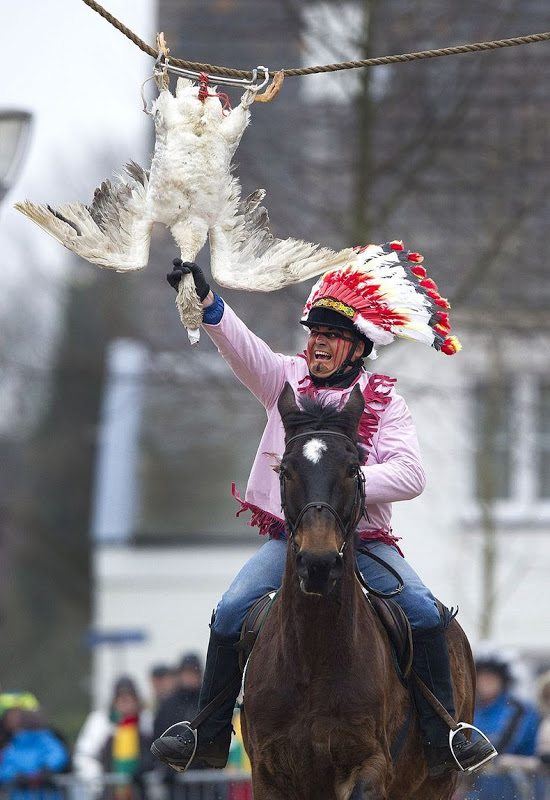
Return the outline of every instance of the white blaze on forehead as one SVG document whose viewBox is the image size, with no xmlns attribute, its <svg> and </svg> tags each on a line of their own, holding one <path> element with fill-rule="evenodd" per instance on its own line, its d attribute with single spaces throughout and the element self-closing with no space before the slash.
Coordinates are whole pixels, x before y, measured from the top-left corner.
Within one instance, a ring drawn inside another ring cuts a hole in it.
<svg viewBox="0 0 550 800">
<path fill-rule="evenodd" d="M 306 442 L 303 448 L 303 453 L 304 457 L 316 465 L 321 458 L 323 452 L 327 450 L 327 446 L 325 442 L 318 438 L 312 438 Z"/>
</svg>

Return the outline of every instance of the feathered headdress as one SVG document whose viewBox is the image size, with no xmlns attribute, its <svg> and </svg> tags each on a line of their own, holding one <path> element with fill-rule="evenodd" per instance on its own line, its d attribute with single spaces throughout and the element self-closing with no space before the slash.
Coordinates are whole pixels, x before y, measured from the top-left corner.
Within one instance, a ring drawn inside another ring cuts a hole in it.
<svg viewBox="0 0 550 800">
<path fill-rule="evenodd" d="M 422 265 L 423 258 L 420 254 L 405 250 L 401 241 L 393 241 L 385 244 L 354 248 L 356 256 L 347 266 L 326 272 L 314 286 L 303 310 L 302 323 L 306 325 L 310 311 L 315 308 L 325 308 L 336 312 L 350 320 L 361 334 L 365 335 L 376 345 L 387 345 L 397 336 L 427 344 L 448 355 L 452 355 L 462 349 L 459 340 L 451 334 L 448 311 L 450 303 L 440 295 L 436 283 L 427 277 L 426 269 Z"/>
</svg>

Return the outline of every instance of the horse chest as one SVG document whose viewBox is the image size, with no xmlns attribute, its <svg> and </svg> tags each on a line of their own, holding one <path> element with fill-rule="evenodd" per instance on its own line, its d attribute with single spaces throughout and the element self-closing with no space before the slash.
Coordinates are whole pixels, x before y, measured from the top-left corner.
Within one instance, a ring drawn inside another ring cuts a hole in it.
<svg viewBox="0 0 550 800">
<path fill-rule="evenodd" d="M 334 720 L 340 720 L 339 726 L 342 734 L 348 727 L 352 736 L 357 727 L 368 723 L 365 714 L 366 705 L 361 688 L 342 677 L 341 673 L 336 668 L 329 674 L 296 677 L 295 671 L 285 674 L 283 670 L 279 671 L 275 680 L 266 681 L 265 676 L 259 681 L 252 675 L 245 694 L 245 705 L 246 713 L 254 717 L 260 733 L 268 736 L 275 726 L 279 736 L 284 733 L 291 740 L 297 740 L 297 731 L 303 729 L 305 722 L 308 738 L 313 727 L 330 728 L 334 726 Z"/>
</svg>

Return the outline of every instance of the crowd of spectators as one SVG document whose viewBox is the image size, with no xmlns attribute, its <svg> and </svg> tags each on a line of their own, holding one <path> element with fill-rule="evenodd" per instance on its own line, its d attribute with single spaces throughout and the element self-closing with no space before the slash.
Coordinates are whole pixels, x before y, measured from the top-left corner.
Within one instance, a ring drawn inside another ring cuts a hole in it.
<svg viewBox="0 0 550 800">
<path fill-rule="evenodd" d="M 73 747 L 69 746 L 63 735 L 47 722 L 36 697 L 27 691 L 0 692 L 0 790 L 9 789 L 9 800 L 63 800 L 62 782 L 54 778 L 68 774 L 87 786 L 87 800 L 142 800 L 146 793 L 145 776 L 153 774 L 164 800 L 177 800 L 177 773 L 153 759 L 150 753 L 150 743 L 174 723 L 195 717 L 202 678 L 202 662 L 195 653 L 186 653 L 176 665 L 156 664 L 149 671 L 150 701 L 145 705 L 133 678 L 124 675 L 115 679 L 108 707 L 91 712 L 84 721 Z M 505 653 L 487 649 L 476 657 L 477 691 L 474 724 L 490 738 L 500 754 L 484 771 L 460 780 L 455 800 L 550 800 L 550 671 L 541 673 L 529 699 L 521 689 L 516 660 Z M 247 772 L 250 766 L 243 748 L 238 706 L 233 721 L 235 734 L 227 768 Z M 241 787 L 224 796 L 236 800 L 249 800 L 250 788 Z M 110 777 L 107 790 L 105 782 L 106 774 Z"/>
<path fill-rule="evenodd" d="M 154 759 L 150 752 L 151 742 L 169 727 L 183 719 L 192 720 L 197 713 L 198 699 L 203 676 L 201 659 L 194 653 L 185 653 L 176 665 L 154 664 L 149 671 L 150 697 L 146 704 L 141 697 L 136 681 L 131 676 L 121 675 L 115 680 L 107 707 L 90 711 L 77 735 L 73 747 L 45 720 L 36 697 L 29 692 L 17 691 L 0 693 L 0 798 L 7 797 L 11 800 L 63 800 L 63 781 L 55 778 L 69 773 L 80 784 L 86 786 L 86 800 L 142 800 L 148 792 L 147 776 L 153 776 L 155 785 L 162 789 L 156 795 L 164 800 L 172 800 L 183 795 L 177 788 L 177 773 Z M 248 765 L 241 739 L 236 735 L 228 768 L 246 770 Z M 224 797 L 240 800 L 239 787 L 234 787 Z M 240 734 L 237 708 L 235 721 L 236 729 Z"/>
</svg>

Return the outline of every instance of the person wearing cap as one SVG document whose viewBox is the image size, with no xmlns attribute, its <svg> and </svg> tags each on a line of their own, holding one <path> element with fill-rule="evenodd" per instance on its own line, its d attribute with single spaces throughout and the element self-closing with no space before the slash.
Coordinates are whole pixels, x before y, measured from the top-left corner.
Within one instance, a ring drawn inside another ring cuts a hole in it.
<svg viewBox="0 0 550 800">
<path fill-rule="evenodd" d="M 173 667 L 164 663 L 157 663 L 152 666 L 149 671 L 149 676 L 152 692 L 153 710 L 156 712 L 162 702 L 173 693 L 176 685 L 176 677 Z"/>
<path fill-rule="evenodd" d="M 423 342 L 451 356 L 460 349 L 459 341 L 451 335 L 446 300 L 440 296 L 436 284 L 428 278 L 420 255 L 406 251 L 400 241 L 355 249 L 355 257 L 347 267 L 326 272 L 311 290 L 301 321 L 309 333 L 305 351 L 292 357 L 273 352 L 266 343 L 249 330 L 226 303 L 211 290 L 199 266 L 176 259 L 167 281 L 177 290 L 182 274 L 191 273 L 203 308 L 203 327 L 235 374 L 266 408 L 267 421 L 250 475 L 244 500 L 232 489 L 242 509 L 252 512 L 250 523 L 269 539 L 246 563 L 220 601 L 213 615 L 199 710 L 203 708 L 229 684 L 239 680 L 238 654 L 235 648 L 245 616 L 257 598 L 281 586 L 286 554 L 285 530 L 278 476 L 273 468 L 273 455 L 285 452 L 284 430 L 276 402 L 287 381 L 298 397 L 306 394 L 343 407 L 355 385 L 360 387 L 366 403 L 358 431 L 365 455 L 362 468 L 365 479 L 368 515 L 358 524 L 358 540 L 402 576 L 405 589 L 396 597 L 410 621 L 415 645 L 413 668 L 453 718 L 455 713 L 445 632 L 434 596 L 403 558 L 391 526 L 392 503 L 414 498 L 424 490 L 425 478 L 415 429 L 405 401 L 395 390 L 395 379 L 366 370 L 363 359 L 376 357 L 376 347 L 389 344 L 397 336 Z M 202 761 L 212 768 L 225 766 L 232 733 L 231 720 L 238 687 L 197 729 L 196 735 L 186 724 L 174 725 L 152 744 L 153 755 L 181 772 L 193 761 Z M 457 766 L 448 744 L 449 729 L 418 690 L 413 689 L 422 730 L 430 776 L 437 777 Z M 453 740 L 454 755 L 465 769 L 483 763 L 496 753 L 487 741 L 470 743 L 460 732 Z M 395 588 L 394 580 L 384 566 L 357 552 L 357 564 L 366 582 L 383 593 Z"/>
<path fill-rule="evenodd" d="M 202 679 L 202 664 L 198 655 L 192 651 L 183 654 L 174 671 L 176 686 L 173 691 L 159 706 L 154 718 L 153 732 L 154 738 L 158 738 L 170 726 L 182 719 L 192 719 L 198 706 Z"/>
<path fill-rule="evenodd" d="M 36 697 L 31 692 L 8 692 L 0 694 L 0 787 L 15 785 L 20 791 L 7 793 L 12 797 L 25 797 L 34 792 L 42 798 L 56 798 L 59 793 L 47 790 L 52 789 L 51 779 L 54 774 L 68 771 L 70 764 L 70 755 L 68 747 L 57 732 L 45 721 Z"/>
<path fill-rule="evenodd" d="M 188 652 L 183 654 L 173 670 L 175 682 L 175 686 L 171 694 L 166 697 L 159 705 L 154 717 L 153 730 L 153 739 L 161 737 L 164 732 L 172 726 L 182 720 L 191 720 L 195 716 L 199 703 L 203 672 L 201 658 L 194 652 Z M 157 764 L 157 773 L 166 789 L 168 798 L 175 798 L 179 796 L 179 786 L 176 782 L 176 776 L 173 770 L 161 764 Z M 202 769 L 202 766 L 194 762 L 189 769 Z"/>
<path fill-rule="evenodd" d="M 536 750 L 537 756 L 547 771 L 550 770 L 550 669 L 540 674 L 537 680 L 537 704 L 541 718 L 541 722 L 537 733 Z"/>
<path fill-rule="evenodd" d="M 536 737 L 540 719 L 534 703 L 518 698 L 514 690 L 515 681 L 512 659 L 504 652 L 495 652 L 479 654 L 475 657 L 476 675 L 476 698 L 475 725 L 485 730 L 496 743 L 500 754 L 507 753 L 517 755 L 530 756 L 535 753 Z"/>
<path fill-rule="evenodd" d="M 531 788 L 534 797 L 540 796 L 533 774 L 537 769 L 536 744 L 540 721 L 539 713 L 533 703 L 517 696 L 515 690 L 514 659 L 505 651 L 491 649 L 478 653 L 475 659 L 477 682 L 474 724 L 488 735 L 498 751 L 499 757 L 495 764 L 495 769 L 472 777 L 472 782 L 466 793 L 467 800 L 513 800 L 524 795 L 524 789 L 517 783 L 517 776 L 523 772 L 533 776 Z"/>
<path fill-rule="evenodd" d="M 34 715 L 41 720 L 40 706 L 35 695 L 29 692 L 21 691 L 14 691 L 12 692 L 0 692 L 0 750 L 6 745 L 10 738 L 11 732 L 6 724 L 7 719 L 6 712 L 13 708 L 17 708 L 26 711 L 30 716 Z"/>
</svg>

